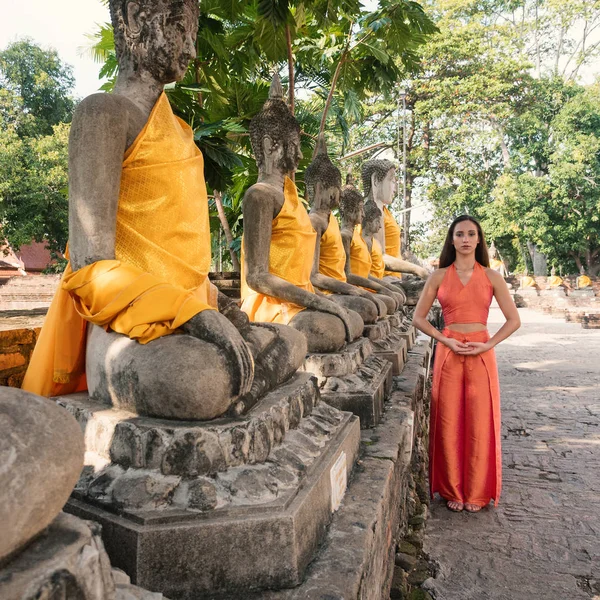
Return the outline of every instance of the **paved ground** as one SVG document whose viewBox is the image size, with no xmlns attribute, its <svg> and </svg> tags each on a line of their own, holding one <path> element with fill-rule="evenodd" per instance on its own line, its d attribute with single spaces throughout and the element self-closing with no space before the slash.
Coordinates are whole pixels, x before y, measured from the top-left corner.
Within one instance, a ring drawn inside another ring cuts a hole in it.
<svg viewBox="0 0 600 600">
<path fill-rule="evenodd" d="M 450 513 L 440 501 L 433 501 L 426 531 L 424 550 L 439 567 L 437 577 L 425 584 L 437 600 L 562 600 L 600 598 L 600 330 L 583 330 L 579 324 L 572 324 L 526 309 L 521 309 L 522 328 L 497 348 L 502 396 L 503 494 L 498 509 L 487 508 L 477 515 Z M 498 309 L 491 309 L 490 330 L 498 329 L 502 315 Z"/>
</svg>

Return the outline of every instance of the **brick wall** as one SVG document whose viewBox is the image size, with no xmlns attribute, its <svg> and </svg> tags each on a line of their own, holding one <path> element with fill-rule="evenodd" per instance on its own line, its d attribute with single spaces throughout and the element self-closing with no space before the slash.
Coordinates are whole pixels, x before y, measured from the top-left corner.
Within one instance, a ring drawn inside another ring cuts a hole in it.
<svg viewBox="0 0 600 600">
<path fill-rule="evenodd" d="M 0 385 L 15 387 L 20 387 L 38 336 L 41 328 L 35 327 L 0 331 Z"/>
</svg>

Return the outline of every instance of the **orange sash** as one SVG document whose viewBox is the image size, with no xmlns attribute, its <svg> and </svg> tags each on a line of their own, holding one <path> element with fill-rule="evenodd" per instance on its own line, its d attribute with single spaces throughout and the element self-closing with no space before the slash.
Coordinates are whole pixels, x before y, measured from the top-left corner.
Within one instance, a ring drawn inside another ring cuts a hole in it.
<svg viewBox="0 0 600 600">
<path fill-rule="evenodd" d="M 308 213 L 299 199 L 295 184 L 286 176 L 284 184 L 284 203 L 277 217 L 273 220 L 269 260 L 269 272 L 307 291 L 315 293 L 310 279 L 314 256 L 316 233 L 312 226 Z M 258 292 L 247 286 L 245 270 L 245 252 L 242 243 L 241 308 L 253 322 L 268 322 L 288 324 L 294 316 L 305 308 L 301 306 Z"/>
<path fill-rule="evenodd" d="M 345 265 L 346 261 L 346 256 L 338 222 L 334 215 L 330 214 L 328 227 L 321 237 L 319 261 L 319 273 L 346 283 Z"/>
<path fill-rule="evenodd" d="M 216 306 L 216 290 L 208 280 L 210 264 L 210 232 L 207 196 L 203 173 L 203 158 L 195 144 L 191 127 L 174 115 L 164 92 L 157 101 L 145 126 L 125 155 L 121 177 L 116 226 L 115 260 L 101 260 L 72 273 L 69 263 L 48 313 L 23 383 L 23 389 L 45 396 L 65 394 L 86 389 L 85 372 L 85 353 L 87 321 L 127 335 L 143 344 L 171 333 L 197 313 Z"/>
<path fill-rule="evenodd" d="M 384 205 L 383 210 L 384 229 L 385 239 L 385 253 L 396 258 L 401 258 L 401 245 L 400 240 L 401 232 L 401 228 L 398 224 L 388 208 Z M 401 279 L 402 277 L 401 273 L 386 270 L 384 273 L 385 276 L 392 276 Z"/>
<path fill-rule="evenodd" d="M 371 259 L 372 262 L 370 274 L 377 278 L 382 279 L 384 275 L 385 267 L 383 258 L 383 254 L 381 246 L 377 239 L 373 238 L 372 240 Z"/>
<path fill-rule="evenodd" d="M 362 229 L 361 225 L 356 225 L 353 232 L 353 236 L 351 241 L 350 258 L 350 269 L 352 273 L 363 278 L 367 278 L 371 270 L 371 256 L 368 247 L 361 234 Z"/>
</svg>

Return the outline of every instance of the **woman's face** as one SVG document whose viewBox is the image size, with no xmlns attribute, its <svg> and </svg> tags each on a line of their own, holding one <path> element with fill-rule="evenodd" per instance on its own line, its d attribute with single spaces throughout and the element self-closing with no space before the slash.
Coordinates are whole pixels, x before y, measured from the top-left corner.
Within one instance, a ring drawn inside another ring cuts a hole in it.
<svg viewBox="0 0 600 600">
<path fill-rule="evenodd" d="M 455 248 L 457 253 L 467 255 L 474 252 L 480 240 L 479 238 L 477 226 L 474 222 L 466 220 L 456 224 L 454 229 L 452 242 Z"/>
</svg>

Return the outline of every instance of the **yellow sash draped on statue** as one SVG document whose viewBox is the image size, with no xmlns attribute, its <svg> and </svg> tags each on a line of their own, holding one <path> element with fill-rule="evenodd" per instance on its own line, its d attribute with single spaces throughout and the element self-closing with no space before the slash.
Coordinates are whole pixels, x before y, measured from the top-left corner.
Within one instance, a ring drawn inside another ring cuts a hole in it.
<svg viewBox="0 0 600 600">
<path fill-rule="evenodd" d="M 284 183 L 284 203 L 279 214 L 273 221 L 269 260 L 269 272 L 307 291 L 315 293 L 310 278 L 313 263 L 316 235 L 307 212 L 298 197 L 296 186 L 287 176 Z M 248 286 L 246 281 L 244 244 L 242 244 L 242 262 L 241 285 L 242 310 L 247 313 L 250 320 L 256 322 L 269 322 L 286 324 L 305 307 L 257 292 Z"/>
<path fill-rule="evenodd" d="M 319 273 L 346 283 L 345 265 L 346 261 L 346 256 L 338 222 L 334 215 L 330 214 L 328 227 L 321 237 L 319 261 Z"/>
<path fill-rule="evenodd" d="M 591 286 L 592 282 L 590 278 L 586 275 L 582 275 L 577 278 L 577 285 L 578 289 L 583 289 L 588 287 Z"/>
<path fill-rule="evenodd" d="M 371 269 L 370 274 L 377 278 L 382 279 L 384 275 L 385 270 L 385 266 L 383 258 L 383 254 L 381 246 L 379 242 L 374 237 L 372 241 L 371 258 Z"/>
<path fill-rule="evenodd" d="M 401 240 L 400 242 L 401 231 L 400 227 L 391 213 L 385 205 L 383 208 L 384 227 L 385 239 L 385 253 L 393 257 L 400 259 L 401 258 Z M 385 271 L 384 276 L 393 276 L 401 279 L 402 277 L 401 273 L 390 271 Z"/>
<path fill-rule="evenodd" d="M 171 333 L 196 314 L 217 306 L 217 292 L 208 279 L 210 263 L 210 234 L 207 196 L 203 173 L 203 157 L 194 142 L 193 133 L 187 124 L 175 116 L 163 92 L 152 110 L 147 123 L 125 155 L 121 179 L 116 228 L 116 260 L 99 260 L 73 273 L 68 264 L 47 316 L 23 383 L 23 389 L 45 396 L 56 395 L 85 390 L 85 351 L 87 321 L 145 343 Z"/>
<path fill-rule="evenodd" d="M 548 285 L 550 288 L 557 287 L 561 286 L 563 284 L 563 280 L 561 277 L 554 275 L 555 276 L 550 276 L 547 281 Z"/>
<path fill-rule="evenodd" d="M 366 243 L 362 237 L 361 232 L 362 230 L 361 225 L 356 225 L 353 232 L 353 236 L 351 241 L 350 258 L 350 269 L 353 274 L 361 277 L 368 278 L 371 270 L 371 256 Z"/>
</svg>

